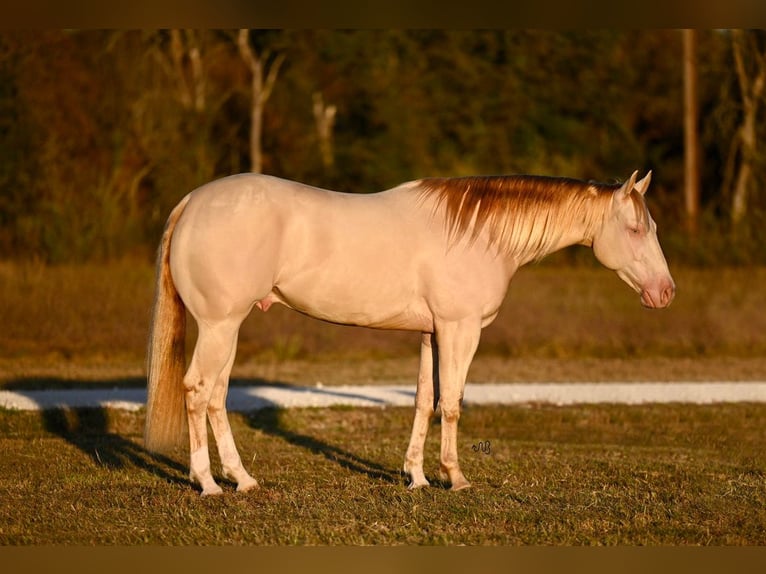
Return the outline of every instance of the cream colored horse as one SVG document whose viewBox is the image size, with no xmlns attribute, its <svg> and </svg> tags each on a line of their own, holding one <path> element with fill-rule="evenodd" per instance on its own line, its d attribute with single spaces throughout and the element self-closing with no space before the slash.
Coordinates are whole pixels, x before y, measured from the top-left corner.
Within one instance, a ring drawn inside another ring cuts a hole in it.
<svg viewBox="0 0 766 574">
<path fill-rule="evenodd" d="M 404 464 L 413 488 L 429 485 L 423 470 L 423 449 L 429 422 L 438 404 L 442 409 L 440 469 L 455 491 L 470 486 L 458 464 L 457 428 L 466 376 L 483 328 L 496 318 L 513 274 L 522 265 L 571 244 L 591 245 L 597 258 L 639 293 L 646 307 L 666 307 L 676 291 L 643 197 L 651 174 L 636 182 L 636 171 L 624 185 L 608 185 L 562 178 L 511 176 L 421 179 L 376 194 L 344 194 L 263 175 L 243 174 L 211 182 L 188 194 L 171 213 L 160 245 L 157 272 L 157 288 L 148 357 L 148 394 L 145 442 L 149 450 L 164 450 L 177 444 L 187 418 L 190 441 L 190 478 L 201 485 L 203 496 L 221 492 L 210 471 L 206 417 L 214 432 L 224 472 L 245 491 L 258 485 L 241 464 L 224 407 L 229 379 L 234 361 L 239 327 L 254 306 L 265 312 L 276 302 L 325 321 L 378 328 L 414 330 L 423 333 L 413 429 Z M 184 372 L 184 343 L 186 308 L 198 324 L 198 338 L 188 369 Z"/>
</svg>

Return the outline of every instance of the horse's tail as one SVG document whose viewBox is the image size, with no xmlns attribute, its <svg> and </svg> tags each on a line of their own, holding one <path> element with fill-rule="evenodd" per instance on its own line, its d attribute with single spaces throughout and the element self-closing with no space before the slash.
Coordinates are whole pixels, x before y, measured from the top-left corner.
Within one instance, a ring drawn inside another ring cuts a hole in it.
<svg viewBox="0 0 766 574">
<path fill-rule="evenodd" d="M 163 452 L 181 444 L 186 426 L 186 414 L 183 382 L 185 361 L 186 308 L 175 287 L 170 271 L 170 243 L 176 225 L 189 199 L 188 194 L 172 211 L 167 221 L 158 252 L 156 270 L 156 288 L 147 355 L 147 372 L 148 386 L 144 440 L 145 446 L 149 451 Z"/>
</svg>

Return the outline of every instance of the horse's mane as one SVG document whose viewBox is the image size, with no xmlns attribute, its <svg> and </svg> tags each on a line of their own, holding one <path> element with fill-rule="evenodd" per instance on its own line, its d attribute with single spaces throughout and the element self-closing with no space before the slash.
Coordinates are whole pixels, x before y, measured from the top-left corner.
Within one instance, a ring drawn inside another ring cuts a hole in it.
<svg viewBox="0 0 766 574">
<path fill-rule="evenodd" d="M 584 228 L 586 237 L 590 237 L 601 224 L 609 208 L 612 194 L 621 184 L 609 184 L 566 178 L 542 176 L 513 175 L 509 176 L 481 176 L 446 178 L 428 178 L 419 180 L 416 187 L 423 199 L 433 198 L 436 209 L 444 205 L 447 230 L 454 239 L 470 234 L 471 240 L 475 241 L 484 229 L 488 231 L 491 244 L 495 244 L 506 253 L 516 255 L 526 260 L 539 259 L 551 251 L 562 236 L 575 228 Z M 647 209 L 640 194 L 635 190 L 632 194 L 641 221 Z"/>
</svg>

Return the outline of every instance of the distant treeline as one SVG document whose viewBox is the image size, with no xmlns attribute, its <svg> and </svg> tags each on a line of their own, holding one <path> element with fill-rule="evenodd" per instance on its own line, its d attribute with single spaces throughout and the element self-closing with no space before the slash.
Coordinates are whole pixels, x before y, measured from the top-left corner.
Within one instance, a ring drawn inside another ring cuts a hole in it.
<svg viewBox="0 0 766 574">
<path fill-rule="evenodd" d="M 39 260 L 52 263 L 150 255 L 170 209 L 189 190 L 216 177 L 253 170 L 353 193 L 378 191 L 417 177 L 476 174 L 537 173 L 610 181 L 627 178 L 634 169 L 655 172 L 649 201 L 671 262 L 694 264 L 766 264 L 766 162 L 757 145 L 766 137 L 763 115 L 766 42 L 764 32 L 700 31 L 696 42 L 700 139 L 701 215 L 698 235 L 689 238 L 684 231 L 683 53 L 681 31 L 379 31 L 196 31 L 0 31 L 0 258 Z M 747 168 L 746 216 L 733 218 L 734 190 Z M 749 119 L 755 118 L 755 130 L 746 130 Z"/>
</svg>

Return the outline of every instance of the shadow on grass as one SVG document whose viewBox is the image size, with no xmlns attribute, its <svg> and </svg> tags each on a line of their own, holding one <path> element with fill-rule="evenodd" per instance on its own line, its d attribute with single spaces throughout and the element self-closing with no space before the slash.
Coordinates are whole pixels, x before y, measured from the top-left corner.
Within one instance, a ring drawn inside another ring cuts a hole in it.
<svg viewBox="0 0 766 574">
<path fill-rule="evenodd" d="M 170 482 L 188 484 L 188 467 L 171 458 L 149 452 L 141 446 L 119 434 L 110 431 L 110 410 L 103 407 L 70 407 L 43 408 L 40 412 L 46 430 L 61 437 L 87 454 L 96 464 L 109 468 L 119 469 L 132 465 Z M 293 431 L 286 427 L 282 419 L 283 408 L 265 399 L 261 399 L 257 409 L 246 414 L 250 427 L 324 457 L 344 468 L 371 478 L 399 485 L 405 478 L 401 471 L 388 468 L 310 435 Z M 146 387 L 146 380 L 141 377 L 133 377 L 101 381 L 40 377 L 33 377 L 6 381 L 0 388 L 22 394 L 28 391 L 31 399 L 36 391 L 51 390 L 137 389 Z M 339 392 L 329 388 L 306 388 L 280 381 L 273 381 L 257 378 L 232 379 L 230 387 L 270 386 L 294 389 L 298 392 L 325 394 L 380 401 L 345 392 Z M 216 448 L 211 436 L 210 449 Z"/>
<path fill-rule="evenodd" d="M 32 376 L 9 379 L 5 381 L 0 381 L 0 390 L 17 391 L 60 390 L 136 389 L 145 389 L 147 384 L 146 377 L 123 377 L 101 380 L 70 378 L 51 376 Z M 256 386 L 294 387 L 296 386 L 290 383 L 259 378 L 236 379 L 232 377 L 229 387 Z"/>
<path fill-rule="evenodd" d="M 124 389 L 146 388 L 146 377 L 125 377 L 105 380 L 73 379 L 51 376 L 32 376 L 17 378 L 0 382 L 0 390 L 15 391 L 62 390 Z"/>
<path fill-rule="evenodd" d="M 133 467 L 143 470 L 165 481 L 176 484 L 188 484 L 188 468 L 170 457 L 149 452 L 139 444 L 114 431 L 113 417 L 119 416 L 118 411 L 101 406 L 82 406 L 68 405 L 62 398 L 62 403 L 54 406 L 40 404 L 39 417 L 45 431 L 58 436 L 79 449 L 97 465 L 109 469 L 121 469 Z M 38 400 L 40 391 L 92 390 L 139 389 L 146 387 L 146 379 L 142 377 L 127 377 L 105 380 L 83 380 L 58 377 L 23 377 L 0 382 L 0 390 L 15 392 L 34 401 Z"/>
<path fill-rule="evenodd" d="M 57 435 L 78 448 L 92 459 L 95 464 L 110 469 L 120 469 L 134 467 L 147 472 L 165 481 L 176 484 L 188 484 L 188 469 L 177 461 L 165 456 L 151 453 L 136 443 L 110 430 L 109 413 L 108 409 L 99 407 L 85 408 L 57 408 L 41 410 L 40 414 L 45 428 L 48 432 Z"/>
<path fill-rule="evenodd" d="M 290 444 L 304 449 L 313 454 L 320 454 L 328 460 L 350 471 L 392 484 L 401 484 L 404 478 L 403 473 L 395 469 L 387 468 L 378 463 L 366 459 L 346 450 L 310 435 L 287 429 L 282 419 L 283 409 L 274 406 L 253 411 L 247 415 L 247 420 L 251 428 L 257 429 L 268 435 L 284 440 Z"/>
</svg>

